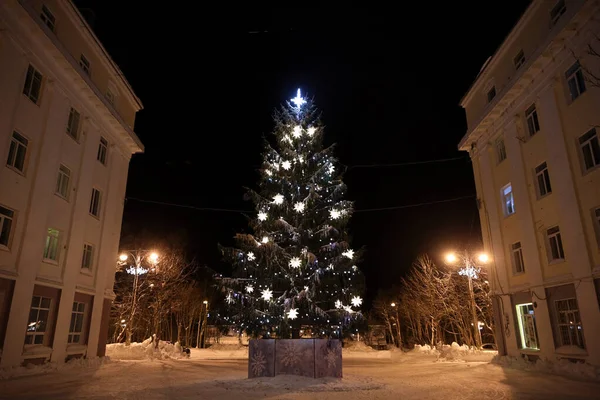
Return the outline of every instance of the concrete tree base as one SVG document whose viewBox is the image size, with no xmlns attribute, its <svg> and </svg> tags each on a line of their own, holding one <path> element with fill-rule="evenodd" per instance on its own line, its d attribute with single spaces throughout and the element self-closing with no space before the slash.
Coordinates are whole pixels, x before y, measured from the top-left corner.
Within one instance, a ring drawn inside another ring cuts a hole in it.
<svg viewBox="0 0 600 400">
<path fill-rule="evenodd" d="M 342 345 L 340 340 L 334 339 L 259 339 L 249 341 L 248 378 L 271 377 L 278 375 L 296 375 L 315 378 L 328 377 L 342 378 Z"/>
</svg>

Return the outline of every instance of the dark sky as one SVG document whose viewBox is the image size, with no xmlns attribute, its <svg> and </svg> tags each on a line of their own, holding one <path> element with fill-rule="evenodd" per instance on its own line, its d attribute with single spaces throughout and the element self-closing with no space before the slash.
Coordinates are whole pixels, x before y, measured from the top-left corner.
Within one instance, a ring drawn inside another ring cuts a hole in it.
<svg viewBox="0 0 600 400">
<path fill-rule="evenodd" d="M 76 0 L 87 19 L 93 18 L 94 31 L 124 73 L 146 108 L 137 115 L 135 130 L 147 148 L 145 154 L 132 157 L 127 192 L 127 197 L 205 207 L 251 210 L 253 205 L 243 200 L 244 186 L 255 186 L 261 159 L 261 137 L 272 132 L 272 110 L 294 95 L 298 87 L 313 98 L 323 113 L 326 143 L 337 143 L 337 157 L 345 165 L 402 163 L 459 157 L 463 160 L 396 167 L 350 168 L 345 175 L 349 199 L 354 201 L 357 210 L 350 225 L 354 247 L 366 245 L 367 253 L 361 266 L 367 278 L 368 298 L 400 279 L 416 256 L 426 251 L 435 257 L 449 248 L 478 247 L 481 240 L 475 198 L 398 210 L 362 212 L 358 210 L 416 204 L 476 194 L 468 154 L 457 150 L 457 144 L 466 131 L 464 111 L 457 105 L 487 58 L 491 56 L 523 12 L 530 1 L 460 2 L 429 2 L 385 8 L 282 9 L 240 8 L 219 9 L 175 2 L 172 9 L 131 2 Z M 218 270 L 222 267 L 216 243 L 230 244 L 232 235 L 248 226 L 240 213 L 201 211 L 150 204 L 131 199 L 125 205 L 124 230 L 144 229 L 161 234 L 173 231 L 187 231 L 192 251 L 200 262 Z"/>
</svg>

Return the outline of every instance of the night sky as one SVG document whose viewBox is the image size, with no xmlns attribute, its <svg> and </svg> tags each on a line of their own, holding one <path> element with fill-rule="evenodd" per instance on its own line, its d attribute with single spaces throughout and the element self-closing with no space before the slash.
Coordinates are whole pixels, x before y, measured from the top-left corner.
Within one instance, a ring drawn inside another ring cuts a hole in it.
<svg viewBox="0 0 600 400">
<path fill-rule="evenodd" d="M 355 201 L 356 210 L 350 226 L 354 247 L 366 246 L 367 253 L 361 265 L 367 280 L 367 299 L 398 281 L 419 254 L 427 252 L 436 258 L 447 249 L 479 248 L 481 239 L 472 170 L 467 152 L 459 152 L 456 146 L 466 131 L 465 115 L 458 104 L 488 57 L 492 55 L 528 5 L 529 1 L 463 2 L 430 2 L 374 9 L 235 8 L 176 7 L 133 6 L 133 2 L 80 0 L 75 1 L 146 107 L 137 116 L 135 130 L 146 147 L 145 154 L 132 156 L 123 226 L 125 232 L 144 230 L 161 235 L 174 231 L 187 235 L 189 251 L 200 263 L 225 272 L 216 243 L 231 244 L 234 233 L 247 229 L 246 219 L 238 212 L 203 211 L 141 202 L 137 199 L 219 209 L 252 210 L 252 204 L 244 200 L 244 186 L 254 187 L 258 179 L 263 137 L 272 131 L 272 110 L 295 95 L 297 87 L 314 99 L 323 114 L 326 144 L 337 143 L 336 156 L 348 168 L 344 180 L 348 186 L 348 199 Z M 368 210 L 445 200 L 472 195 L 462 200 L 393 210 L 373 211 Z M 388 167 L 352 167 L 361 165 L 409 163 L 461 157 L 461 160 Z"/>
</svg>

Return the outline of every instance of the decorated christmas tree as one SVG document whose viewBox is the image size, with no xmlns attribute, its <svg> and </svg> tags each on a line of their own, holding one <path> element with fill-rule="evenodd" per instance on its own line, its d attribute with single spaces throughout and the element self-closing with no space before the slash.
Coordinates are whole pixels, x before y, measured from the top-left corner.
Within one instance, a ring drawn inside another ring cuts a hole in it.
<svg viewBox="0 0 600 400">
<path fill-rule="evenodd" d="M 299 88 L 297 96 L 275 113 L 275 128 L 271 140 L 266 140 L 261 175 L 257 191 L 249 190 L 249 197 L 254 202 L 256 214 L 249 217 L 252 234 L 236 234 L 236 248 L 222 248 L 223 254 L 233 265 L 233 276 L 222 280 L 227 312 L 226 321 L 255 336 L 286 338 L 303 336 L 322 337 L 340 337 L 361 315 L 363 279 L 357 263 L 360 252 L 350 246 L 347 227 L 352 211 L 352 202 L 344 199 L 346 187 L 342 181 L 341 169 L 332 153 L 333 147 L 323 148 L 324 127 L 311 100 L 302 98 Z"/>
</svg>

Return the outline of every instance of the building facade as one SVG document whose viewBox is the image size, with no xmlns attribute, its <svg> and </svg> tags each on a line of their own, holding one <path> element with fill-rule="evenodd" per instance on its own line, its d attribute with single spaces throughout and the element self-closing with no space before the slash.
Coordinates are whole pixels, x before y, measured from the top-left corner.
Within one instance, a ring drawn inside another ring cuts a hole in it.
<svg viewBox="0 0 600 400">
<path fill-rule="evenodd" d="M 142 104 L 96 37 L 85 20 L 70 0 L 6 0 L 0 2 L 0 185 L 0 366 L 15 366 L 25 362 L 62 361 L 72 357 L 103 355 L 105 348 L 128 170 L 131 155 L 144 150 L 133 129 L 136 112 L 142 108 Z"/>
<path fill-rule="evenodd" d="M 493 257 L 490 274 L 493 284 L 497 342 L 501 354 L 553 360 L 562 358 L 600 366 L 600 134 L 600 88 L 592 75 L 600 76 L 600 57 L 590 54 L 590 46 L 600 51 L 600 2 L 575 0 L 546 1 L 534 0 L 497 51 L 485 64 L 461 103 L 466 112 L 468 129 L 458 148 L 470 153 L 474 171 L 485 248 Z"/>
</svg>

